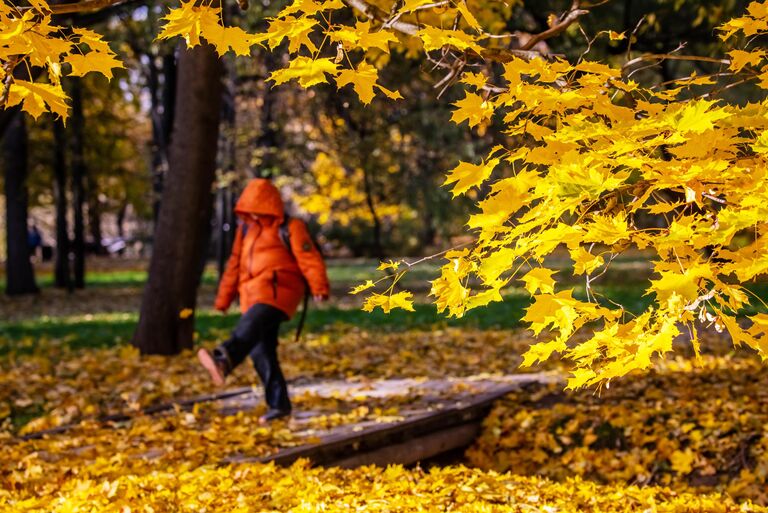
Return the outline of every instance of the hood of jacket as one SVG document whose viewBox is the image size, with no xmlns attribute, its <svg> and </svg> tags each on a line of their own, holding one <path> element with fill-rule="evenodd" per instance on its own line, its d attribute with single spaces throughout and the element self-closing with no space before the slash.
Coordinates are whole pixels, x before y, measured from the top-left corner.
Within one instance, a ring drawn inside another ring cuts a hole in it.
<svg viewBox="0 0 768 513">
<path fill-rule="evenodd" d="M 241 195 L 236 204 L 235 209 L 236 214 L 241 215 L 253 214 L 274 216 L 282 221 L 284 217 L 284 205 L 278 190 L 269 179 L 258 178 L 250 181 Z"/>
</svg>

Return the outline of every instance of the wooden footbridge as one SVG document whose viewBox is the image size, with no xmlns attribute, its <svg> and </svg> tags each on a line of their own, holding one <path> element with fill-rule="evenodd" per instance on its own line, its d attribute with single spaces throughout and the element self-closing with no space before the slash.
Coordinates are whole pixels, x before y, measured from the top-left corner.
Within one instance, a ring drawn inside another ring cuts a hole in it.
<svg viewBox="0 0 768 513">
<path fill-rule="evenodd" d="M 283 448 L 259 458 L 234 455 L 225 460 L 231 462 L 248 461 L 271 462 L 287 465 L 301 458 L 309 459 L 313 464 L 351 468 L 363 465 L 411 464 L 432 459 L 468 446 L 475 440 L 494 401 L 513 391 L 529 386 L 553 383 L 560 379 L 557 375 L 548 373 L 482 376 L 436 380 L 418 379 L 396 379 L 363 381 L 320 381 L 293 384 L 290 388 L 294 398 L 306 394 L 320 398 L 354 397 L 361 405 L 367 401 L 386 404 L 387 398 L 418 397 L 397 410 L 397 414 L 321 428 L 314 421 L 322 412 L 307 410 L 295 411 L 287 426 L 296 439 L 308 441 L 301 445 Z M 192 409 L 196 404 L 205 403 L 225 416 L 259 407 L 263 401 L 260 386 L 228 390 L 216 394 L 191 398 L 146 409 L 140 414 L 161 415 L 181 409 Z M 62 426 L 53 429 L 29 434 L 23 438 L 31 439 L 65 432 L 75 426 Z M 130 420 L 131 414 L 109 416 L 98 420 L 112 423 Z"/>
</svg>

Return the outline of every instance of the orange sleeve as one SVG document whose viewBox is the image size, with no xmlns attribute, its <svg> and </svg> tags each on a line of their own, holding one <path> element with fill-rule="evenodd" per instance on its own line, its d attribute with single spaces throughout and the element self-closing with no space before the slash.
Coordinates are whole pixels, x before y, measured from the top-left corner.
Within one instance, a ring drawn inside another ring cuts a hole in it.
<svg viewBox="0 0 768 513">
<path fill-rule="evenodd" d="M 226 311 L 232 303 L 238 292 L 240 257 L 243 241 L 242 227 L 240 225 L 237 229 L 235 239 L 233 243 L 232 252 L 227 262 L 225 270 L 219 283 L 218 291 L 214 306 L 216 310 Z"/>
<path fill-rule="evenodd" d="M 329 282 L 325 264 L 321 254 L 313 242 L 308 230 L 304 222 L 297 219 L 292 219 L 289 225 L 290 238 L 291 249 L 296 259 L 300 269 L 307 281 L 312 295 L 328 297 L 330 292 Z"/>
</svg>

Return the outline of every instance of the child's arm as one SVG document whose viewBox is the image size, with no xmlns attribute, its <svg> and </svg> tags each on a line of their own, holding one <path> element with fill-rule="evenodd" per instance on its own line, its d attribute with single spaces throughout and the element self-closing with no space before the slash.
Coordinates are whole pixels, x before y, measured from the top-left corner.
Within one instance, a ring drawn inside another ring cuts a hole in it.
<svg viewBox="0 0 768 513">
<path fill-rule="evenodd" d="M 315 246 L 304 222 L 297 219 L 292 219 L 289 225 L 289 228 L 291 249 L 298 263 L 300 269 L 307 281 L 312 295 L 316 297 L 328 298 L 330 290 L 325 264 L 322 256 L 319 251 Z"/>
<path fill-rule="evenodd" d="M 224 312 L 228 309 L 236 296 L 238 291 L 240 256 L 243 240 L 242 227 L 238 227 L 232 249 L 232 252 L 227 262 L 226 267 L 219 284 L 217 296 L 213 307 L 217 310 Z"/>
</svg>

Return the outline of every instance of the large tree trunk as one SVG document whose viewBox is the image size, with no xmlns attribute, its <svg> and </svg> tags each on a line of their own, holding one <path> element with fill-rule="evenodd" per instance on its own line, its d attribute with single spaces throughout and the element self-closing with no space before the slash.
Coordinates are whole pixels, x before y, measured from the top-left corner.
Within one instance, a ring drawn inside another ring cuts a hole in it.
<svg viewBox="0 0 768 513">
<path fill-rule="evenodd" d="M 85 287 L 85 252 L 84 219 L 85 186 L 86 166 L 84 156 L 84 116 L 82 102 L 82 86 L 79 80 L 75 80 L 71 91 L 72 105 L 72 113 L 70 122 L 71 134 L 70 132 L 72 180 L 73 222 L 74 222 L 72 251 L 74 255 L 73 269 L 74 287 L 81 289 Z"/>
<path fill-rule="evenodd" d="M 61 121 L 55 121 L 53 129 L 54 133 L 54 189 L 56 220 L 56 246 L 54 276 L 54 286 L 61 288 L 65 288 L 71 291 L 73 283 L 71 277 L 69 257 L 69 239 L 67 215 L 67 180 L 66 157 L 66 135 L 64 126 Z"/>
<path fill-rule="evenodd" d="M 178 83 L 173 133 L 169 156 L 169 168 L 165 181 L 150 265 L 148 282 L 145 288 L 138 327 L 134 336 L 134 343 L 143 354 L 176 354 L 186 348 L 192 348 L 194 328 L 194 315 L 188 315 L 188 309 L 194 311 L 199 280 L 200 259 L 205 247 L 206 224 L 210 223 L 212 203 L 211 190 L 215 176 L 217 147 L 222 90 L 222 64 L 211 46 L 205 45 L 181 52 L 178 63 Z"/>
<path fill-rule="evenodd" d="M 28 243 L 28 195 L 26 184 L 28 162 L 27 155 L 27 134 L 24 115 L 16 108 L 16 113 L 8 124 L 3 141 L 5 175 L 6 227 L 7 258 L 6 263 L 6 295 L 17 295 L 39 293 L 35 280 L 34 272 L 30 259 L 30 249 Z"/>
</svg>

